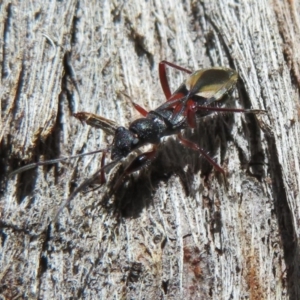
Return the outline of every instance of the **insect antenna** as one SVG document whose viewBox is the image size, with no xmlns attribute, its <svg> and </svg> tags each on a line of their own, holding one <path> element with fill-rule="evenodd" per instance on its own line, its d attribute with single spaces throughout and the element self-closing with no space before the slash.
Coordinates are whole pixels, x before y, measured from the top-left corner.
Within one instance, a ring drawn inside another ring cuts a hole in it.
<svg viewBox="0 0 300 300">
<path fill-rule="evenodd" d="M 11 172 L 8 176 L 10 178 L 14 176 L 15 175 L 34 168 L 40 166 L 49 165 L 58 163 L 62 161 L 69 160 L 85 156 L 90 155 L 96 154 L 102 152 L 109 152 L 110 148 L 111 147 L 107 147 L 107 148 L 97 150 L 85 153 L 74 155 L 75 156 L 61 157 L 56 159 L 44 161 L 40 161 L 26 165 L 16 170 Z"/>
<path fill-rule="evenodd" d="M 79 192 L 88 186 L 93 182 L 107 169 L 111 168 L 121 160 L 121 158 L 119 158 L 103 166 L 95 172 L 92 176 L 81 183 L 71 194 L 59 207 L 53 219 L 54 224 L 55 223 L 58 217 L 61 212 L 71 201 Z M 29 164 L 14 171 L 9 174 L 9 178 L 15 175 L 36 167 L 46 165 L 54 164 L 59 162 L 84 156 L 96 154 L 102 152 L 106 152 L 110 151 L 111 146 L 108 146 L 110 147 L 89 152 L 67 157 L 63 157 L 51 160 L 43 161 L 41 161 L 34 163 Z"/>
</svg>

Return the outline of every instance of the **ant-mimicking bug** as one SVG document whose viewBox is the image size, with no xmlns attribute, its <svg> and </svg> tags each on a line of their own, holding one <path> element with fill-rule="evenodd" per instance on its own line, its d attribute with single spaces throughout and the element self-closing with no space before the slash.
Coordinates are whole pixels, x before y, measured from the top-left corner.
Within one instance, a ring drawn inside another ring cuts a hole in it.
<svg viewBox="0 0 300 300">
<path fill-rule="evenodd" d="M 157 149 L 156 145 L 160 143 L 162 137 L 177 134 L 180 143 L 192 149 L 197 151 L 209 161 L 213 165 L 215 169 L 224 174 L 224 171 L 204 150 L 194 143 L 183 138 L 180 131 L 188 127 L 192 128 L 196 128 L 196 113 L 205 116 L 213 112 L 233 112 L 254 113 L 263 112 L 262 110 L 258 110 L 227 108 L 218 107 L 217 101 L 220 101 L 226 93 L 229 93 L 236 84 L 238 77 L 237 72 L 231 69 L 222 67 L 217 67 L 199 70 L 193 73 L 190 71 L 167 61 L 162 61 L 159 65 L 159 74 L 162 87 L 167 100 L 166 102 L 154 110 L 149 112 L 137 104 L 133 102 L 134 106 L 144 117 L 137 119 L 131 123 L 127 129 L 124 127 L 113 127 L 115 132 L 113 143 L 105 150 L 111 152 L 111 157 L 112 161 L 118 161 L 126 156 L 130 153 L 146 144 L 154 144 L 153 150 L 141 154 L 134 159 L 126 168 L 124 172 L 116 183 L 115 188 L 118 188 L 124 177 L 140 169 L 151 162 L 155 158 Z M 166 65 L 191 74 L 172 95 L 166 75 Z M 109 120 L 103 118 L 86 112 L 81 112 L 73 115 L 78 119 L 91 125 L 103 129 Z"/>
<path fill-rule="evenodd" d="M 233 69 L 222 67 L 213 67 L 192 72 L 175 64 L 165 61 L 161 61 L 159 65 L 159 74 L 161 85 L 167 101 L 152 111 L 148 111 L 136 103 L 132 102 L 135 108 L 143 117 L 135 120 L 131 122 L 128 128 L 122 126 L 118 126 L 115 122 L 94 114 L 85 112 L 80 112 L 73 114 L 77 119 L 94 127 L 99 128 L 114 136 L 112 144 L 105 148 L 91 152 L 77 155 L 65 158 L 60 158 L 47 161 L 42 161 L 25 166 L 11 173 L 11 176 L 34 167 L 47 164 L 51 164 L 68 159 L 96 153 L 103 152 L 101 163 L 101 168 L 93 175 L 93 179 L 97 176 L 101 175 L 101 183 L 105 183 L 105 170 L 112 166 L 124 158 L 130 153 L 147 144 L 153 144 L 153 150 L 145 152 L 139 155 L 132 160 L 118 179 L 114 186 L 114 191 L 119 188 L 125 177 L 147 165 L 155 159 L 158 145 L 163 137 L 176 134 L 181 144 L 198 152 L 218 171 L 225 174 L 223 168 L 216 163 L 202 148 L 195 143 L 183 138 L 181 131 L 187 128 L 196 128 L 196 115 L 202 117 L 206 116 L 214 112 L 226 112 L 257 113 L 266 112 L 262 110 L 243 109 L 220 107 L 225 95 L 229 93 L 236 85 L 238 78 L 238 73 Z M 189 74 L 189 76 L 174 93 L 171 93 L 166 73 L 166 65 Z M 63 208 L 80 190 L 88 185 L 91 181 L 91 179 L 82 183 L 63 204 L 59 210 L 58 214 Z M 111 152 L 111 162 L 105 165 L 105 154 Z"/>
</svg>

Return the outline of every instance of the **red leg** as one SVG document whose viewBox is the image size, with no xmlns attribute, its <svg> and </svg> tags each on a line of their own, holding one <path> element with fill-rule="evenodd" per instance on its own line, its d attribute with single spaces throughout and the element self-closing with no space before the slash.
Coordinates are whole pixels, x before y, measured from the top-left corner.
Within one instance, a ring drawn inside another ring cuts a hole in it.
<svg viewBox="0 0 300 300">
<path fill-rule="evenodd" d="M 178 106 L 179 103 L 180 105 L 182 101 L 185 97 L 186 96 L 182 93 L 178 93 L 174 95 L 169 99 L 169 100 L 161 105 L 157 108 L 154 110 L 163 110 L 169 108 L 174 108 Z"/>
<path fill-rule="evenodd" d="M 190 110 L 188 110 L 187 113 L 187 122 L 190 128 L 196 128 L 196 121 L 195 112 Z"/>
<path fill-rule="evenodd" d="M 197 107 L 195 101 L 192 100 L 188 100 L 187 103 L 187 121 L 188 125 L 192 128 L 195 128 L 196 126 L 196 118 L 195 114 L 197 110 Z"/>
<path fill-rule="evenodd" d="M 193 73 L 189 70 L 181 67 L 175 64 L 165 61 L 161 61 L 159 64 L 159 73 L 161 85 L 165 95 L 168 101 L 175 100 L 179 99 L 186 96 L 180 93 L 177 94 L 172 96 L 169 85 L 166 73 L 166 65 L 167 65 L 181 71 L 183 71 L 189 74 Z M 126 97 L 130 98 L 131 101 L 133 105 L 138 112 L 145 117 L 147 116 L 148 112 L 148 111 L 133 101 L 132 100 L 128 95 L 124 94 Z"/>
<path fill-rule="evenodd" d="M 125 177 L 136 171 L 140 170 L 143 167 L 149 164 L 154 160 L 156 156 L 157 149 L 155 146 L 152 151 L 147 152 L 143 153 L 135 158 L 132 162 L 128 165 L 123 173 L 117 181 L 115 185 L 114 186 L 114 190 L 118 190 L 118 189 L 122 183 Z"/>
<path fill-rule="evenodd" d="M 192 74 L 192 71 L 188 69 L 182 67 L 173 63 L 169 62 L 165 60 L 164 60 L 160 62 L 160 64 L 167 65 L 175 69 L 185 72 L 189 74 Z"/>
<path fill-rule="evenodd" d="M 178 138 L 181 144 L 194 150 L 200 152 L 201 155 L 205 157 L 205 158 L 216 170 L 225 175 L 225 172 L 222 167 L 217 164 L 205 151 L 196 144 L 183 138 L 180 132 L 178 135 Z"/>
<path fill-rule="evenodd" d="M 235 113 L 233 112 L 248 113 L 263 113 L 267 112 L 265 110 L 249 109 L 230 108 L 226 108 L 226 107 L 223 108 L 217 107 L 199 106 L 196 106 L 196 111 L 200 110 L 209 111 L 224 112 L 228 112 Z"/>
<path fill-rule="evenodd" d="M 170 89 L 166 73 L 166 65 L 167 65 L 178 70 L 191 74 L 193 72 L 189 70 L 181 67 L 177 65 L 164 60 L 159 63 L 159 75 L 162 88 L 167 100 L 168 101 L 172 94 Z M 172 100 L 174 100 L 173 98 Z"/>
<path fill-rule="evenodd" d="M 123 95 L 129 99 L 132 103 L 134 107 L 139 113 L 145 117 L 147 116 L 148 112 L 147 110 L 142 107 L 138 104 L 133 101 L 131 97 L 124 93 L 122 93 Z"/>
<path fill-rule="evenodd" d="M 213 107 L 197 105 L 197 102 L 192 100 L 188 100 L 186 109 L 187 119 L 188 124 L 191 128 L 195 128 L 196 126 L 196 117 L 195 115 L 198 110 L 207 111 L 222 112 L 239 113 L 237 112 L 244 113 L 263 113 L 267 111 L 263 110 L 246 109 L 232 108 L 228 108 L 224 107 L 224 108 L 217 107 Z"/>
<path fill-rule="evenodd" d="M 136 103 L 132 101 L 132 103 L 135 108 L 139 113 L 145 117 L 148 115 L 148 111 L 146 110 L 142 107 Z"/>
</svg>

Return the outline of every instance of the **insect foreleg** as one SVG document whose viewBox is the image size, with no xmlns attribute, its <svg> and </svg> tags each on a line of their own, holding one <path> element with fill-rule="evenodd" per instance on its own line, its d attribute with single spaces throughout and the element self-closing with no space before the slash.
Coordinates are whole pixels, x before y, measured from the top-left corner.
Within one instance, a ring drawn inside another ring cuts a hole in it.
<svg viewBox="0 0 300 300">
<path fill-rule="evenodd" d="M 124 179 L 124 178 L 133 173 L 139 170 L 145 166 L 149 164 L 155 159 L 157 151 L 157 148 L 158 147 L 154 146 L 153 150 L 141 154 L 131 161 L 132 162 L 128 165 L 123 173 L 117 181 L 115 185 L 114 184 L 114 189 L 115 191 L 118 190 Z"/>
</svg>

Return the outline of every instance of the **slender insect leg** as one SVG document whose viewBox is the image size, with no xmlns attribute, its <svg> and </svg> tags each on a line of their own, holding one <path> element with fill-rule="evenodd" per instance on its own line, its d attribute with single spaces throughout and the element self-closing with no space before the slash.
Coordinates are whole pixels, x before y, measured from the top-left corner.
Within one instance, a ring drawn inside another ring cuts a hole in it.
<svg viewBox="0 0 300 300">
<path fill-rule="evenodd" d="M 189 74 L 192 74 L 192 71 L 188 69 L 182 67 L 176 64 L 169 62 L 165 60 L 161 61 L 160 64 L 162 64 L 167 65 L 175 69 L 185 72 Z"/>
<path fill-rule="evenodd" d="M 135 102 L 133 101 L 131 97 L 124 93 L 122 93 L 125 97 L 129 98 L 131 102 L 134 107 L 142 116 L 146 117 L 148 113 L 148 111 L 141 106 Z"/>
<path fill-rule="evenodd" d="M 199 110 L 209 111 L 222 112 L 230 112 L 235 113 L 233 112 L 248 113 L 263 113 L 267 112 L 265 110 L 253 109 L 228 108 L 224 107 L 210 106 L 199 105 L 198 106 L 197 101 L 189 100 L 187 104 L 187 110 L 195 112 Z"/>
<path fill-rule="evenodd" d="M 178 135 L 178 138 L 181 144 L 192 149 L 193 150 L 198 151 L 201 155 L 205 157 L 205 158 L 216 170 L 225 175 L 225 172 L 222 167 L 217 164 L 203 149 L 196 144 L 190 141 L 183 138 L 180 132 Z"/>
<path fill-rule="evenodd" d="M 207 106 L 197 105 L 197 101 L 189 100 L 187 103 L 187 110 L 186 108 L 187 120 L 188 124 L 191 128 L 195 128 L 196 126 L 196 112 L 201 110 L 202 111 L 222 112 L 237 113 L 265 113 L 266 111 L 264 110 L 246 109 L 219 107 L 211 107 Z"/>
<path fill-rule="evenodd" d="M 174 100 L 179 99 L 186 96 L 180 93 L 171 97 L 172 96 L 169 85 L 166 73 L 166 65 L 167 65 L 181 71 L 183 71 L 189 74 L 193 73 L 189 70 L 181 67 L 175 64 L 165 61 L 161 61 L 159 64 L 159 74 L 161 85 L 167 100 Z M 129 97 L 133 105 L 138 112 L 145 117 L 147 116 L 148 112 L 148 111 L 133 101 L 132 100 L 129 96 L 125 95 L 125 96 Z"/>
<path fill-rule="evenodd" d="M 100 179 L 100 183 L 101 185 L 105 183 L 106 183 L 106 179 L 104 170 L 105 162 L 105 157 L 107 152 L 103 152 L 102 154 L 101 163 L 101 168 Z"/>
<path fill-rule="evenodd" d="M 197 110 L 195 107 L 195 101 L 189 100 L 187 102 L 187 113 L 186 111 L 187 117 L 187 122 L 189 126 L 189 127 L 194 128 L 196 127 L 196 119 L 195 114 Z"/>
<path fill-rule="evenodd" d="M 117 181 L 115 185 L 114 184 L 114 188 L 115 192 L 119 188 L 123 181 L 126 176 L 130 175 L 130 174 L 139 170 L 143 167 L 149 164 L 154 160 L 156 156 L 157 148 L 155 145 L 152 150 L 148 152 L 143 153 L 135 158 L 126 168 L 122 175 L 120 177 Z"/>
<path fill-rule="evenodd" d="M 117 123 L 113 121 L 98 115 L 86 112 L 80 112 L 72 114 L 74 117 L 81 121 L 82 124 L 85 123 L 93 127 L 101 129 L 110 135 L 114 135 L 116 128 L 117 130 L 118 125 Z"/>
<path fill-rule="evenodd" d="M 142 116 L 146 117 L 148 115 L 148 111 L 136 103 L 132 101 L 132 103 L 134 107 Z"/>
<path fill-rule="evenodd" d="M 179 66 L 173 63 L 164 60 L 159 63 L 159 75 L 162 88 L 167 100 L 168 101 L 172 94 L 170 89 L 166 73 L 166 65 L 167 65 L 178 70 L 191 74 L 193 72 L 189 70 Z"/>
<path fill-rule="evenodd" d="M 216 107 L 202 106 L 196 106 L 196 111 L 199 110 L 221 112 L 228 112 L 235 113 L 233 112 L 248 113 L 266 113 L 266 111 L 265 110 L 253 109 L 245 109 L 233 108 L 229 108 L 223 107 L 225 108 L 220 107 Z"/>
<path fill-rule="evenodd" d="M 197 103 L 191 99 L 187 101 L 185 111 L 184 113 L 187 117 L 187 122 L 190 128 L 196 128 L 196 113 L 198 109 Z M 180 107 L 181 106 L 177 107 L 180 108 Z M 177 108 L 176 106 L 176 108 L 175 111 Z"/>
</svg>

